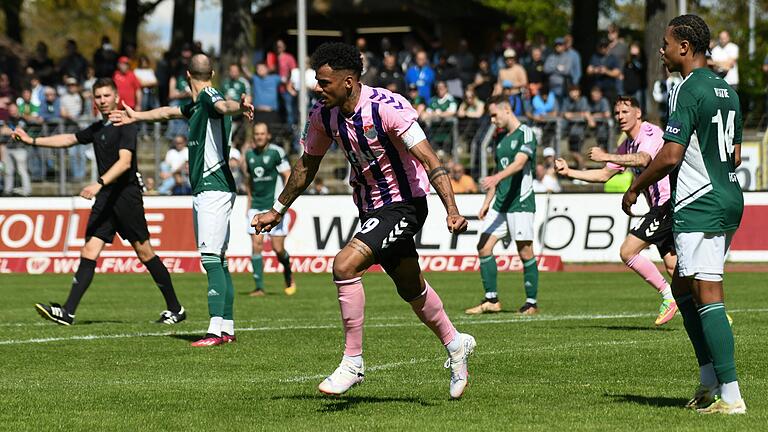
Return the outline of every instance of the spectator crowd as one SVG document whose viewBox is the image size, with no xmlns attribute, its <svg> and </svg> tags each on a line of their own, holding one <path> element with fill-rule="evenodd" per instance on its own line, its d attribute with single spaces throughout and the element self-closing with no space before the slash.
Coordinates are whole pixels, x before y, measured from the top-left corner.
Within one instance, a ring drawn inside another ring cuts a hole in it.
<svg viewBox="0 0 768 432">
<path fill-rule="evenodd" d="M 365 84 L 385 88 L 404 95 L 416 109 L 432 143 L 449 168 L 454 188 L 458 193 L 478 193 L 477 178 L 483 175 L 475 165 L 467 168 L 458 161 L 470 152 L 486 155 L 478 145 L 488 133 L 501 138 L 503 131 L 494 130 L 486 113 L 486 103 L 493 95 L 508 98 L 516 116 L 535 130 L 541 151 L 536 171 L 536 190 L 557 192 L 561 189 L 553 170 L 555 156 L 567 156 L 575 168 L 582 168 L 588 163 L 583 154 L 585 139 L 593 139 L 595 144 L 608 150 L 614 137 L 612 117 L 613 101 L 620 95 L 635 96 L 644 111 L 650 95 L 663 116 L 667 114 L 666 97 L 681 78 L 663 75 L 654 83 L 646 83 L 646 59 L 639 42 L 625 40 L 616 25 L 610 25 L 605 38 L 597 41 L 595 55 L 585 60 L 573 47 L 572 35 L 559 36 L 550 43 L 543 38 L 523 41 L 510 31 L 486 54 L 471 49 L 466 39 L 459 42 L 455 50 L 446 50 L 438 43 L 422 44 L 409 34 L 403 37 L 399 48 L 387 37 L 381 38 L 378 49 L 372 50 L 363 36 L 355 40 L 365 66 L 360 80 Z M 94 120 L 96 114 L 92 102 L 91 87 L 97 78 L 110 77 L 115 81 L 120 99 L 136 110 L 148 110 L 161 105 L 181 106 L 192 99 L 185 72 L 191 56 L 201 50 L 200 43 L 183 45 L 177 54 L 167 53 L 155 62 L 132 46 L 118 54 L 106 35 L 89 62 L 71 39 L 64 44 L 64 55 L 54 63 L 47 45 L 40 41 L 21 69 L 0 63 L 0 148 L 3 194 L 30 195 L 32 182 L 50 179 L 60 167 L 50 153 L 9 141 L 10 130 L 21 125 L 34 135 L 74 130 Z M 271 48 L 228 65 L 217 84 L 226 99 L 239 100 L 243 93 L 252 96 L 256 121 L 267 123 L 293 152 L 298 152 L 298 124 L 299 61 L 306 62 L 305 84 L 314 103 L 315 74 L 307 59 L 296 59 L 283 40 L 277 40 Z M 189 194 L 185 120 L 172 120 L 165 127 L 161 136 L 171 144 L 154 178 L 144 179 L 149 194 Z M 738 87 L 738 48 L 723 30 L 711 47 L 711 67 L 734 87 Z M 86 146 L 74 146 L 67 150 L 67 180 L 81 181 L 88 177 L 87 161 L 94 158 Z M 239 172 L 240 156 L 250 141 L 247 132 L 236 123 L 230 164 Z M 312 193 L 327 193 L 328 189 L 321 180 Z M 768 55 L 763 70 L 768 76 Z M 150 138 L 147 126 L 141 132 Z"/>
</svg>

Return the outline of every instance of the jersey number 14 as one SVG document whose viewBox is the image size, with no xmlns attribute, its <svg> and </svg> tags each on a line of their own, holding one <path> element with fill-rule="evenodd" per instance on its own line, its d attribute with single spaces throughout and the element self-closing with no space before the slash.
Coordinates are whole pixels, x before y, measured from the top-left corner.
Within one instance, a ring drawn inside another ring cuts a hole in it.
<svg viewBox="0 0 768 432">
<path fill-rule="evenodd" d="M 733 141 L 734 135 L 734 129 L 735 111 L 731 110 L 728 111 L 727 117 L 724 122 L 722 114 L 720 110 L 718 110 L 716 115 L 712 117 L 712 123 L 717 124 L 718 146 L 720 158 L 721 162 L 728 162 L 728 156 L 733 157 L 734 149 Z"/>
</svg>

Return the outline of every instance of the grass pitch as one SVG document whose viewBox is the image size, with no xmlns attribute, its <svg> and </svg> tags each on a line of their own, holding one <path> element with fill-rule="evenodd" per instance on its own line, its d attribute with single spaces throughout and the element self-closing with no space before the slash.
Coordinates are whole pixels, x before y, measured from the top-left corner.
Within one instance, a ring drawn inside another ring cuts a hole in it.
<svg viewBox="0 0 768 432">
<path fill-rule="evenodd" d="M 188 342 L 203 334 L 207 326 L 205 275 L 174 275 L 174 282 L 189 319 L 176 327 L 153 324 L 164 305 L 148 274 L 97 275 L 78 312 L 76 326 L 63 327 L 41 320 L 32 308 L 33 302 L 65 300 L 71 276 L 2 275 L 0 293 L 5 302 L 0 319 L 0 430 L 134 431 L 293 430 L 357 431 L 366 430 L 677 430 L 764 430 L 768 423 L 767 380 L 768 303 L 763 274 L 732 273 L 726 276 L 727 305 L 734 320 L 738 374 L 749 412 L 744 416 L 706 417 L 682 408 L 698 381 L 695 359 L 679 316 L 660 330 L 652 323 L 659 304 L 658 294 L 629 272 L 612 274 L 577 273 L 541 274 L 540 293 L 541 314 L 528 320 L 512 313 L 523 301 L 521 274 L 500 274 L 500 297 L 508 313 L 467 318 L 462 311 L 483 297 L 478 274 L 428 274 L 458 329 L 475 335 L 479 345 L 470 362 L 471 383 L 462 401 L 449 401 L 444 349 L 429 330 L 422 326 L 383 274 L 365 276 L 367 301 L 365 337 L 366 381 L 341 398 L 320 396 L 315 386 L 337 366 L 344 346 L 335 291 L 328 275 L 298 275 L 299 293 L 291 298 L 282 295 L 280 275 L 267 275 L 269 297 L 251 298 L 244 294 L 253 287 L 249 275 L 234 275 L 237 294 L 235 308 L 238 343 L 212 348 L 191 348 Z"/>
</svg>

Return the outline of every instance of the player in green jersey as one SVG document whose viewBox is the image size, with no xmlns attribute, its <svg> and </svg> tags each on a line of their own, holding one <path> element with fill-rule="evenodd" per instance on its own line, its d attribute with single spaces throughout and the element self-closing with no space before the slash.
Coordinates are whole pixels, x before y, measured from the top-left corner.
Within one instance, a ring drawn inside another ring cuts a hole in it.
<svg viewBox="0 0 768 432">
<path fill-rule="evenodd" d="M 495 155 L 497 173 L 487 177 L 481 182 L 486 191 L 486 196 L 478 217 L 484 221 L 477 248 L 479 254 L 481 276 L 486 295 L 480 304 L 464 311 L 468 314 L 477 314 L 499 312 L 501 308 L 497 293 L 497 265 L 493 250 L 498 240 L 508 238 L 515 241 L 519 255 L 524 267 L 524 284 L 526 295 L 526 302 L 517 312 L 528 315 L 537 314 L 538 269 L 533 250 L 535 201 L 533 186 L 536 149 L 536 141 L 532 129 L 522 124 L 513 112 L 507 98 L 496 98 L 489 103 L 489 112 L 494 126 L 506 129 L 508 132 L 497 145 Z"/>
<path fill-rule="evenodd" d="M 271 241 L 272 248 L 278 260 L 283 266 L 285 285 L 284 291 L 286 295 L 294 295 L 297 288 L 292 276 L 290 258 L 284 246 L 288 230 L 289 222 L 286 217 L 266 234 L 257 233 L 250 223 L 254 216 L 269 210 L 274 202 L 275 198 L 278 175 L 282 177 L 284 185 L 290 175 L 291 169 L 284 150 L 280 147 L 270 143 L 271 136 L 267 124 L 262 122 L 253 124 L 253 132 L 252 147 L 245 154 L 243 161 L 243 167 L 246 177 L 246 188 L 248 192 L 248 231 L 252 239 L 252 257 L 253 275 L 256 286 L 255 290 L 251 292 L 251 296 L 264 296 L 262 251 L 264 235 L 268 235 Z"/>
<path fill-rule="evenodd" d="M 208 283 L 207 287 L 210 322 L 207 334 L 200 340 L 193 342 L 192 346 L 211 346 L 235 341 L 233 311 L 234 291 L 225 256 L 229 238 L 229 221 L 236 194 L 236 186 L 228 164 L 231 121 L 231 116 L 242 114 L 251 119 L 254 109 L 244 94 L 239 101 L 226 100 L 212 85 L 213 67 L 211 60 L 203 53 L 192 56 L 187 74 L 194 101 L 179 107 L 163 107 L 143 112 L 136 112 L 124 104 L 125 111 L 111 111 L 109 118 L 117 127 L 139 121 L 157 121 L 186 118 L 189 123 L 189 164 L 190 180 L 193 191 L 193 216 L 196 240 L 202 263 L 207 273 Z"/>
<path fill-rule="evenodd" d="M 675 246 L 678 256 L 677 268 L 672 283 L 672 289 L 700 367 L 700 384 L 688 405 L 702 413 L 742 414 L 746 412 L 746 406 L 741 396 L 735 367 L 734 340 L 723 302 L 723 273 L 725 257 L 733 234 L 740 224 L 743 208 L 743 195 L 734 171 L 740 162 L 740 150 L 742 135 L 742 120 L 738 95 L 727 83 L 708 68 L 706 55 L 710 38 L 709 27 L 696 15 L 682 15 L 671 20 L 666 30 L 660 52 L 663 61 L 669 72 L 680 72 L 684 79 L 669 95 L 670 114 L 664 135 L 665 144 L 649 166 L 636 180 L 624 196 L 622 209 L 631 215 L 631 206 L 636 202 L 638 193 L 672 171 L 672 197 Z"/>
</svg>

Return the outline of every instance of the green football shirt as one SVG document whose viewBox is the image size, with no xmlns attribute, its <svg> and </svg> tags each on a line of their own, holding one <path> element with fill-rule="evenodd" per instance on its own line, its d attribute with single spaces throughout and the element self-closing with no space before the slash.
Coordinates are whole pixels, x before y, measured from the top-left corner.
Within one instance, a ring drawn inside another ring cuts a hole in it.
<svg viewBox="0 0 768 432">
<path fill-rule="evenodd" d="M 190 181 L 194 195 L 204 191 L 213 191 L 236 192 L 236 185 L 228 163 L 231 126 L 231 118 L 217 112 L 214 106 L 216 102 L 224 100 L 220 93 L 212 87 L 206 87 L 198 95 L 196 100 L 181 107 L 182 114 L 189 120 L 188 146 L 189 150 L 189 165 Z"/>
<path fill-rule="evenodd" d="M 232 79 L 228 78 L 223 81 L 221 85 L 221 93 L 223 93 L 226 99 L 237 101 L 240 101 L 242 94 L 250 94 L 250 85 L 246 79 L 241 77 L 237 79 Z"/>
<path fill-rule="evenodd" d="M 524 212 L 535 212 L 535 195 L 533 189 L 533 185 L 536 149 L 536 140 L 532 129 L 526 125 L 522 125 L 502 139 L 496 147 L 495 157 L 497 173 L 501 171 L 514 161 L 516 154 L 521 153 L 528 155 L 528 160 L 520 171 L 504 179 L 497 185 L 493 209 L 501 213 Z"/>
<path fill-rule="evenodd" d="M 251 149 L 246 152 L 245 159 L 248 172 L 251 198 L 251 208 L 259 210 L 267 210 L 271 208 L 275 200 L 276 187 L 279 174 L 283 173 L 291 169 L 284 150 L 280 147 L 273 144 L 269 144 L 259 152 L 255 149 Z"/>
<path fill-rule="evenodd" d="M 685 146 L 685 153 L 681 165 L 671 176 L 674 227 L 674 232 L 697 232 L 718 233 L 734 230 L 740 225 L 743 209 L 743 195 L 735 173 L 734 145 L 742 142 L 742 118 L 738 95 L 725 81 L 707 68 L 699 68 L 692 71 L 670 94 L 669 103 L 671 113 L 664 134 L 664 139 Z"/>
</svg>

